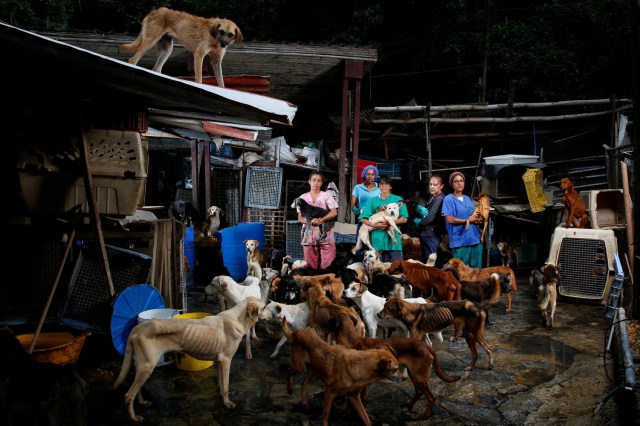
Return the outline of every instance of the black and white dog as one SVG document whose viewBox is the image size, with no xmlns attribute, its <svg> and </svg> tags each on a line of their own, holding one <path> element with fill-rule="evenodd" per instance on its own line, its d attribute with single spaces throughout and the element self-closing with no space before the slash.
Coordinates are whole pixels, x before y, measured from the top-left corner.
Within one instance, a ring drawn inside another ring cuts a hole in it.
<svg viewBox="0 0 640 426">
<path fill-rule="evenodd" d="M 300 211 L 303 218 L 304 217 L 307 224 L 302 226 L 301 237 L 302 239 L 307 228 L 308 225 L 309 227 L 313 218 L 322 218 L 328 213 L 327 209 L 322 208 L 311 205 L 301 198 L 296 198 L 294 205 L 301 210 Z M 327 234 L 335 225 L 336 220 L 335 218 L 320 224 L 322 233 L 319 240 L 322 240 L 326 238 Z"/>
</svg>

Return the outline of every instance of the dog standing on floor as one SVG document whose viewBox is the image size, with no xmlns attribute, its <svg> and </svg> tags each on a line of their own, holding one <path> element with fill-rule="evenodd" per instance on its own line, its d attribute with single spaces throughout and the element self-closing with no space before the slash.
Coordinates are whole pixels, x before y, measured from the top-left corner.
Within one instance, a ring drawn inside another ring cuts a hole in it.
<svg viewBox="0 0 640 426">
<path fill-rule="evenodd" d="M 423 292 L 430 289 L 435 289 L 438 293 L 438 300 L 442 301 L 461 300 L 461 288 L 460 284 L 452 272 L 441 270 L 435 267 L 430 267 L 418 262 L 404 261 L 393 261 L 388 270 L 389 274 L 400 273 L 404 274 L 406 281 L 412 285 L 414 297 L 422 296 Z"/>
<path fill-rule="evenodd" d="M 565 227 L 588 228 L 589 224 L 588 217 L 585 204 L 574 187 L 574 181 L 572 177 L 569 176 L 561 179 L 561 187 L 564 193 L 562 201 L 565 208 Z"/>
<path fill-rule="evenodd" d="M 306 389 L 309 381 L 315 374 L 324 384 L 324 391 L 325 395 L 322 422 L 324 426 L 328 426 L 333 401 L 337 395 L 345 395 L 362 420 L 364 424 L 370 426 L 372 423 L 369 418 L 362 401 L 362 394 L 368 385 L 385 378 L 397 382 L 401 381 L 402 377 L 398 361 L 394 355 L 386 349 L 374 349 L 362 350 L 348 349 L 341 345 L 329 345 L 311 328 L 294 331 L 290 329 L 285 317 L 282 322 L 282 326 L 284 333 L 291 345 L 290 367 L 287 372 L 287 390 L 290 396 L 293 391 L 293 377 L 300 373 L 306 372 L 301 387 L 301 403 L 304 408 L 308 407 Z"/>
<path fill-rule="evenodd" d="M 289 305 L 272 301 L 270 301 L 260 313 L 260 319 L 268 320 L 275 319 L 282 321 L 283 318 L 286 318 L 288 323 L 292 329 L 299 330 L 309 326 L 308 317 L 309 319 L 309 307 L 307 303 L 303 302 L 293 305 Z M 282 346 L 287 342 L 287 338 L 284 334 L 279 342 L 278 342 L 274 351 L 270 356 L 271 359 L 276 358 Z"/>
<path fill-rule="evenodd" d="M 224 87 L 224 82 L 221 65 L 228 46 L 242 41 L 243 37 L 241 32 L 237 25 L 231 20 L 218 18 L 205 18 L 192 15 L 188 13 L 161 7 L 148 13 L 142 22 L 139 36 L 135 41 L 119 46 L 127 51 L 136 51 L 133 57 L 128 60 L 130 64 L 136 65 L 149 49 L 156 45 L 159 55 L 152 70 L 161 73 L 163 66 L 172 53 L 174 38 L 189 52 L 194 56 L 195 79 L 196 83 L 202 83 L 203 75 L 202 69 L 205 56 L 209 55 L 216 79 L 219 87 Z"/>
<path fill-rule="evenodd" d="M 557 300 L 557 287 L 560 281 L 559 274 L 559 267 L 554 264 L 547 264 L 541 268 L 542 278 L 539 286 L 538 287 L 538 306 L 541 311 L 543 323 L 548 330 L 552 330 L 553 326 L 553 320 L 556 308 Z"/>
<path fill-rule="evenodd" d="M 133 405 L 136 398 L 141 405 L 147 406 L 151 403 L 144 400 L 140 392 L 142 387 L 151 375 L 157 364 L 158 359 L 168 352 L 184 352 L 200 360 L 212 360 L 216 362 L 219 390 L 226 408 L 235 408 L 236 404 L 229 399 L 229 378 L 231 361 L 243 338 L 255 324 L 264 305 L 256 297 L 249 297 L 232 308 L 216 315 L 198 319 L 186 319 L 176 318 L 154 319 L 135 325 L 128 338 L 123 362 L 120 373 L 113 387 L 115 389 L 124 382 L 133 364 L 135 364 L 135 378 L 124 398 L 130 418 L 133 422 L 141 422 L 143 417 L 135 414 Z"/>
<path fill-rule="evenodd" d="M 423 394 L 427 400 L 427 407 L 418 418 L 423 419 L 431 416 L 433 406 L 436 398 L 428 387 L 432 366 L 437 375 L 443 382 L 450 383 L 459 380 L 461 376 L 449 376 L 443 371 L 436 352 L 432 345 L 418 339 L 399 337 L 394 337 L 382 339 L 364 338 L 357 335 L 351 319 L 340 313 L 334 319 L 336 326 L 336 343 L 346 347 L 360 350 L 371 349 L 387 349 L 396 356 L 400 364 L 406 366 L 409 377 L 414 385 L 414 396 L 403 403 L 404 407 L 412 408 Z"/>
</svg>

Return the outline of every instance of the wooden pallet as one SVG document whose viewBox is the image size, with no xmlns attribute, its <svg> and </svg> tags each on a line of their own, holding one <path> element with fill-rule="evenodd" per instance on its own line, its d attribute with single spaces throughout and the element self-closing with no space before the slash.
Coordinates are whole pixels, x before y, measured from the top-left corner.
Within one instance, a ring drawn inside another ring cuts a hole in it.
<svg viewBox="0 0 640 426">
<path fill-rule="evenodd" d="M 285 209 L 262 209 L 250 208 L 248 211 L 249 222 L 261 222 L 265 224 L 265 246 L 284 250 L 286 237 L 285 228 Z"/>
</svg>

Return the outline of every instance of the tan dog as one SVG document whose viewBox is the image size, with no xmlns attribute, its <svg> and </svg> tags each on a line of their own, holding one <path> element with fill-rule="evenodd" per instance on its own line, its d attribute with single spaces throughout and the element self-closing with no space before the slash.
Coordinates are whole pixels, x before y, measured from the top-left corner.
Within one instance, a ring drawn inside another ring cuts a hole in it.
<svg viewBox="0 0 640 426">
<path fill-rule="evenodd" d="M 566 177 L 561 179 L 561 187 L 564 193 L 562 201 L 565 207 L 565 227 L 587 228 L 589 227 L 589 223 L 585 205 L 578 193 L 574 187 L 574 182 L 572 177 Z"/>
<path fill-rule="evenodd" d="M 517 283 L 516 276 L 512 268 L 508 267 L 499 266 L 483 268 L 472 268 L 466 265 L 460 259 L 452 258 L 443 266 L 443 269 L 452 268 L 457 271 L 460 281 L 480 281 L 491 276 L 492 273 L 505 274 L 510 274 L 511 288 L 512 292 L 507 293 L 507 297 L 508 303 L 506 308 L 506 312 L 511 312 L 513 303 L 512 298 L 513 298 L 512 293 L 517 291 Z"/>
<path fill-rule="evenodd" d="M 406 281 L 410 283 L 413 287 L 413 293 L 414 297 L 422 296 L 422 293 L 430 289 L 436 289 L 438 293 L 438 297 L 440 301 L 444 301 L 457 300 L 461 299 L 461 287 L 459 282 L 451 272 L 428 266 L 418 262 L 406 261 L 394 261 L 388 269 L 389 274 L 396 274 L 400 273 L 404 274 Z"/>
<path fill-rule="evenodd" d="M 399 218 L 399 212 L 402 205 L 402 201 L 397 203 L 389 203 L 380 210 L 368 218 L 369 223 L 374 224 L 383 222 L 387 222 L 389 225 L 387 232 L 394 244 L 398 241 L 395 235 L 396 230 L 401 236 L 402 233 L 394 221 Z M 358 238 L 356 244 L 351 251 L 354 254 L 361 249 L 364 244 L 371 250 L 375 251 L 375 249 L 370 242 L 370 233 L 374 228 L 363 223 L 358 234 Z"/>
<path fill-rule="evenodd" d="M 559 266 L 552 264 L 547 264 L 540 269 L 543 274 L 541 282 L 538 288 L 538 306 L 541 311 L 543 323 L 549 331 L 553 329 L 553 320 L 556 308 L 557 300 L 557 287 L 560 281 L 559 272 Z"/>
<path fill-rule="evenodd" d="M 216 79 L 219 87 L 224 87 L 224 82 L 221 65 L 227 47 L 233 43 L 241 42 L 243 38 L 241 31 L 233 21 L 227 19 L 199 17 L 183 12 L 162 7 L 149 12 L 142 22 L 140 34 L 134 42 L 121 45 L 123 49 L 136 52 L 128 62 L 135 65 L 154 44 L 158 50 L 158 58 L 152 70 L 160 73 L 163 66 L 172 53 L 174 37 L 188 52 L 194 54 L 195 79 L 196 83 L 202 83 L 202 71 L 204 56 L 209 55 Z"/>
<path fill-rule="evenodd" d="M 182 351 L 200 360 L 214 360 L 217 365 L 218 386 L 225 406 L 233 409 L 236 404 L 229 399 L 229 377 L 231 361 L 243 337 L 258 320 L 259 314 L 264 305 L 257 298 L 249 297 L 232 308 L 222 312 L 215 316 L 210 316 L 200 319 L 182 319 L 178 318 L 154 319 L 136 325 L 129 335 L 121 371 L 113 387 L 115 389 L 125 380 L 134 362 L 136 371 L 133 383 L 124 398 L 131 421 L 141 422 L 144 418 L 135 414 L 133 404 L 136 397 L 141 405 L 147 406 L 151 403 L 144 400 L 140 392 L 143 385 L 151 375 L 158 361 L 165 353 Z"/>
<path fill-rule="evenodd" d="M 511 261 L 514 254 L 516 255 L 515 260 L 516 267 L 518 263 L 518 250 L 517 246 L 510 244 L 507 242 L 498 242 L 495 248 L 499 251 L 502 261 L 502 266 L 510 267 Z"/>
<path fill-rule="evenodd" d="M 487 230 L 490 211 L 490 201 L 489 196 L 485 193 L 481 193 L 476 197 L 479 203 L 474 210 L 472 215 L 479 215 L 483 220 L 483 230 L 481 236 L 481 242 L 485 243 L 485 238 Z M 469 219 L 466 223 L 466 229 L 469 229 L 470 225 Z"/>
<path fill-rule="evenodd" d="M 442 369 L 435 349 L 429 344 L 414 338 L 394 337 L 381 339 L 373 338 L 363 338 L 357 335 L 351 319 L 341 314 L 334 318 L 336 325 L 336 343 L 351 348 L 360 350 L 373 349 L 387 349 L 396 356 L 400 364 L 406 367 L 410 378 L 414 386 L 414 396 L 403 403 L 402 405 L 411 409 L 423 394 L 427 400 L 427 407 L 419 417 L 423 419 L 431 416 L 432 409 L 435 402 L 435 397 L 429 388 L 429 382 L 432 366 L 437 375 L 442 381 L 450 383 L 459 380 L 461 376 L 449 376 Z"/>
<path fill-rule="evenodd" d="M 423 340 L 426 333 L 440 330 L 454 324 L 455 333 L 451 340 L 455 341 L 461 335 L 466 341 L 472 354 L 472 359 L 470 365 L 464 369 L 469 371 L 474 369 L 478 356 L 477 343 L 483 348 L 489 359 L 488 369 L 494 369 L 492 352 L 485 338 L 485 328 L 486 314 L 480 307 L 468 300 L 445 301 L 433 304 L 420 304 L 410 303 L 398 298 L 393 297 L 388 299 L 379 315 L 383 318 L 396 318 L 402 321 L 409 329 L 411 337 Z"/>
<path fill-rule="evenodd" d="M 301 387 L 301 403 L 304 408 L 308 407 L 306 388 L 309 381 L 315 374 L 324 384 L 325 399 L 322 420 L 324 426 L 328 426 L 332 403 L 336 396 L 345 394 L 365 425 L 372 424 L 364 407 L 361 396 L 366 387 L 372 383 L 386 378 L 396 381 L 402 381 L 398 360 L 387 349 L 354 350 L 346 348 L 341 345 L 330 345 L 322 340 L 314 330 L 310 328 L 294 331 L 289 328 L 285 317 L 282 322 L 283 331 L 291 345 L 290 367 L 287 372 L 287 390 L 290 396 L 293 391 L 293 377 L 300 373 L 306 372 Z"/>
</svg>

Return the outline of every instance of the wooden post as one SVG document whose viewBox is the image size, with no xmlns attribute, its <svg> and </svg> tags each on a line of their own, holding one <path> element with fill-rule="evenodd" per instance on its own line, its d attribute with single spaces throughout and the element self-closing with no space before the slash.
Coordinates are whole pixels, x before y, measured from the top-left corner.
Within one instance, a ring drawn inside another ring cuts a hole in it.
<svg viewBox="0 0 640 426">
<path fill-rule="evenodd" d="M 634 224 L 632 208 L 632 203 L 629 186 L 627 166 L 624 161 L 620 161 L 620 165 L 622 177 L 625 211 L 625 215 L 627 224 L 626 228 L 627 228 L 628 253 L 630 273 L 633 277 L 634 265 Z"/>
</svg>

